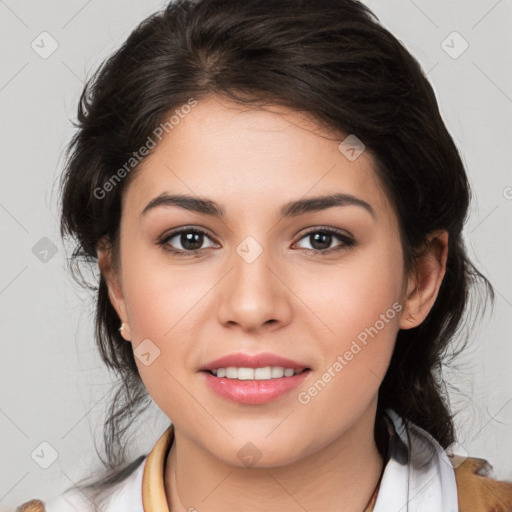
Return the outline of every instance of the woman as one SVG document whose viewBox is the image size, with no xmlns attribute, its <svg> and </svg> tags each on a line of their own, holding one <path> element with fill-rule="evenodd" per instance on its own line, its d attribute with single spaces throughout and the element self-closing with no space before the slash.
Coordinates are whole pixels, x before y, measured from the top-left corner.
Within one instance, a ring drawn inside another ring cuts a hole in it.
<svg viewBox="0 0 512 512">
<path fill-rule="evenodd" d="M 105 437 L 110 473 L 46 503 L 36 500 L 20 505 L 19 510 L 189 511 L 245 510 L 256 511 L 475 511 L 512 509 L 512 484 L 492 480 L 486 460 L 449 456 L 455 438 L 452 414 L 446 403 L 440 371 L 441 358 L 468 312 L 467 299 L 472 285 L 483 282 L 492 297 L 492 288 L 467 257 L 461 234 L 471 195 L 463 163 L 439 113 L 434 92 L 415 60 L 363 5 L 351 0 L 201 0 L 170 3 L 165 10 L 145 20 L 87 84 L 80 101 L 78 131 L 70 145 L 63 182 L 62 233 L 77 240 L 74 258 L 85 257 L 100 269 L 95 331 L 103 360 L 123 378 L 123 387 L 106 422 Z M 149 454 L 126 466 L 118 429 L 148 405 L 148 394 L 172 422 Z"/>
</svg>

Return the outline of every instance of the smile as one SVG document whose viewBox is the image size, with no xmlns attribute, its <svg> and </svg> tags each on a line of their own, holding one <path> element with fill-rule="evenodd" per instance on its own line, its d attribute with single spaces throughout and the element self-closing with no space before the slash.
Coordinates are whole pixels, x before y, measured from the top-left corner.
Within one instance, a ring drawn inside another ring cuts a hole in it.
<svg viewBox="0 0 512 512">
<path fill-rule="evenodd" d="M 258 368 L 236 367 L 219 368 L 210 371 L 212 374 L 218 377 L 222 377 L 230 379 L 247 380 L 265 380 L 276 379 L 284 377 L 291 377 L 295 374 L 301 373 L 305 369 L 295 370 L 292 368 L 287 368 L 276 366 L 275 367 L 267 366 Z"/>
</svg>

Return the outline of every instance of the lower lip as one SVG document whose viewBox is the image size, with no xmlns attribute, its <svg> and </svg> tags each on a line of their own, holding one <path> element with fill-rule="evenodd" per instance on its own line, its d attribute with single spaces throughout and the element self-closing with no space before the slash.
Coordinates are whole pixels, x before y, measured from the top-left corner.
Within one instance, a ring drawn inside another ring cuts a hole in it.
<svg viewBox="0 0 512 512">
<path fill-rule="evenodd" d="M 201 372 L 206 380 L 207 385 L 215 392 L 219 395 L 230 400 L 238 403 L 255 405 L 268 403 L 279 398 L 299 386 L 305 379 L 310 374 L 310 370 L 305 370 L 290 377 L 284 377 L 275 379 L 259 380 L 243 380 L 223 378 L 217 377 L 205 371 Z"/>
</svg>

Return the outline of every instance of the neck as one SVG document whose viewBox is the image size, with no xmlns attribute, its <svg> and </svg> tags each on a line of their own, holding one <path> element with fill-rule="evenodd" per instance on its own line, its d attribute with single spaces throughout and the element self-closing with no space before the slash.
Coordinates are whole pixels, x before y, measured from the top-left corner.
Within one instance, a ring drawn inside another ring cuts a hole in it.
<svg viewBox="0 0 512 512">
<path fill-rule="evenodd" d="M 170 512 L 188 512 L 198 510 L 206 512 L 219 512 L 233 509 L 235 503 L 237 509 L 258 512 L 280 511 L 337 512 L 363 512 L 379 480 L 384 462 L 377 448 L 374 435 L 375 405 L 365 411 L 352 427 L 316 453 L 287 465 L 263 468 L 233 466 L 225 463 L 200 447 L 176 429 L 175 439 L 168 454 L 165 471 L 165 488 Z"/>
</svg>

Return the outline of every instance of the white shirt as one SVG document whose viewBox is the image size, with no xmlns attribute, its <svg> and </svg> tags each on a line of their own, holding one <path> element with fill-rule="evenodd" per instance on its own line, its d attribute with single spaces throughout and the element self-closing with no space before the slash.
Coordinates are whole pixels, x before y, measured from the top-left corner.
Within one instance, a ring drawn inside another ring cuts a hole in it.
<svg viewBox="0 0 512 512">
<path fill-rule="evenodd" d="M 389 407 L 386 412 L 388 423 L 392 431 L 388 448 L 389 458 L 384 469 L 377 498 L 373 512 L 458 512 L 457 488 L 454 469 L 445 451 L 431 435 L 421 428 L 410 423 L 405 424 L 400 416 Z M 142 494 L 144 470 L 148 462 L 148 455 L 131 475 L 110 489 L 110 501 L 102 508 L 102 512 L 161 512 L 157 510 L 144 511 Z M 81 490 L 72 490 L 44 503 L 48 512 L 94 512 L 94 506 Z M 153 449 L 160 446 L 157 465 L 165 463 L 165 454 L 162 448 L 164 439 L 172 425 L 162 436 Z M 163 497 L 163 481 L 151 486 Z M 162 466 L 159 476 L 164 475 Z"/>
</svg>

